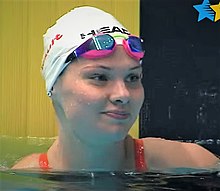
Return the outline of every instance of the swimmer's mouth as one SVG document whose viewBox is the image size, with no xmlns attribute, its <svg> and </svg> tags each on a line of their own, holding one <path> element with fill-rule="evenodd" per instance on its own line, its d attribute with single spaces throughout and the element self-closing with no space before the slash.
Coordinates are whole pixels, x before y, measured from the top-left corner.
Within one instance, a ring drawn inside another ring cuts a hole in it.
<svg viewBox="0 0 220 191">
<path fill-rule="evenodd" d="M 106 111 L 101 113 L 107 115 L 109 117 L 116 119 L 121 119 L 121 120 L 129 118 L 130 114 L 130 113 L 123 111 L 116 110 L 112 110 L 110 111 Z"/>
</svg>

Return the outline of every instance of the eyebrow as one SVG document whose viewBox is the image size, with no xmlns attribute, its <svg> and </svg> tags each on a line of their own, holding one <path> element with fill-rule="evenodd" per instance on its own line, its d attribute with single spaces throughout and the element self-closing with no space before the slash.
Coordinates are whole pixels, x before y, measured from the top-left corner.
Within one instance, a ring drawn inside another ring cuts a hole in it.
<svg viewBox="0 0 220 191">
<path fill-rule="evenodd" d="M 112 68 L 106 66 L 100 65 L 96 66 L 86 66 L 83 68 L 87 69 L 85 68 L 99 68 L 107 70 L 112 70 Z M 129 68 L 129 71 L 138 69 L 142 67 L 143 66 L 139 65 L 131 68 Z"/>
</svg>

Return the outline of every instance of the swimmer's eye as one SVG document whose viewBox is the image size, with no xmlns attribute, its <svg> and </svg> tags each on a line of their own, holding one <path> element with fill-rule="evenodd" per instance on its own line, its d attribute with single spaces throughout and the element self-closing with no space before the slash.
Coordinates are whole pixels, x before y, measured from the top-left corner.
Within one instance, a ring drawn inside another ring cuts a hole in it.
<svg viewBox="0 0 220 191">
<path fill-rule="evenodd" d="M 126 81 L 129 82 L 139 82 L 142 78 L 142 74 L 131 74 L 127 77 Z"/>
<path fill-rule="evenodd" d="M 102 74 L 92 74 L 94 75 L 90 76 L 90 79 L 100 81 L 107 81 L 108 80 L 106 75 Z"/>
</svg>

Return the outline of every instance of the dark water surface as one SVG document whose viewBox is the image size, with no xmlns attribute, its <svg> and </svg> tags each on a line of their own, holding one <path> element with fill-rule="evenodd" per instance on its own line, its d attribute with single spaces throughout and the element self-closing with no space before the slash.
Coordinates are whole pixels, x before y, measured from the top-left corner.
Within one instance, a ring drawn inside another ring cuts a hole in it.
<svg viewBox="0 0 220 191">
<path fill-rule="evenodd" d="M 172 191 L 172 190 L 177 191 L 195 190 L 202 191 L 215 191 L 220 190 L 220 172 L 216 171 L 206 171 L 198 170 L 193 172 L 191 169 L 176 169 L 162 173 L 145 173 L 123 172 L 50 172 L 28 171 L 22 171 L 2 170 L 0 173 L 0 190 L 3 191 L 51 191 L 62 191 L 66 190 L 71 191 L 128 191 L 142 191 L 146 190 L 153 191 L 163 191 L 167 190 Z"/>
</svg>

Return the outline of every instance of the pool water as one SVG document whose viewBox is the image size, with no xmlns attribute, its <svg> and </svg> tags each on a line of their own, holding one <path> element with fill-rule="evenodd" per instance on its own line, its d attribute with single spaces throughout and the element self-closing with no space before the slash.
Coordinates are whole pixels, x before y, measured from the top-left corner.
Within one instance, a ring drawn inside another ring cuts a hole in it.
<svg viewBox="0 0 220 191">
<path fill-rule="evenodd" d="M 32 153 L 41 153 L 47 151 L 50 146 L 54 141 L 55 139 L 54 137 L 50 138 L 38 137 L 16 137 L 4 136 L 0 136 L 0 168 L 8 168 L 12 166 L 15 162 L 22 158 L 22 157 Z"/>
<path fill-rule="evenodd" d="M 182 168 L 168 169 L 162 172 L 149 172 L 145 173 L 125 172 L 88 172 L 84 171 L 78 172 L 46 171 L 33 170 L 11 170 L 10 167 L 14 162 L 23 156 L 35 152 L 45 152 L 47 149 L 54 140 L 54 138 L 24 138 L 0 137 L 0 191 L 62 191 L 66 190 L 73 191 L 128 191 L 146 191 L 144 190 L 153 191 L 181 191 L 196 190 L 201 191 L 205 190 L 210 191 L 220 191 L 220 168 L 210 169 L 200 169 Z"/>
<path fill-rule="evenodd" d="M 153 191 L 163 191 L 167 190 L 171 191 L 173 190 L 177 191 L 196 190 L 201 191 L 205 190 L 210 191 L 215 191 L 220 190 L 220 172 L 204 172 L 189 174 L 184 174 L 160 173 L 148 173 L 116 172 L 104 172 L 100 173 L 96 172 L 56 172 L 16 171 L 12 171 L 8 170 L 0 172 L 0 190 L 21 191 L 62 191 L 66 190 L 73 191 L 128 191 L 146 191 L 144 190 Z"/>
</svg>

